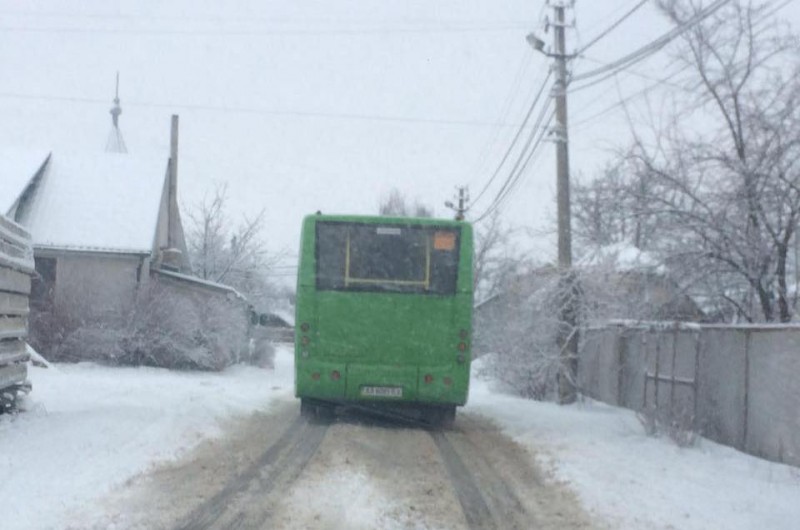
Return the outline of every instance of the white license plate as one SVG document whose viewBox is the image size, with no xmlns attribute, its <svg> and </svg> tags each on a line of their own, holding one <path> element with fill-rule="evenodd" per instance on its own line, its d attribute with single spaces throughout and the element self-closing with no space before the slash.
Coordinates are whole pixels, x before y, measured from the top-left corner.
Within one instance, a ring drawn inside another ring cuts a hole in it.
<svg viewBox="0 0 800 530">
<path fill-rule="evenodd" d="M 361 395 L 371 397 L 387 397 L 398 398 L 402 397 L 402 387 L 369 386 L 361 386 Z"/>
</svg>

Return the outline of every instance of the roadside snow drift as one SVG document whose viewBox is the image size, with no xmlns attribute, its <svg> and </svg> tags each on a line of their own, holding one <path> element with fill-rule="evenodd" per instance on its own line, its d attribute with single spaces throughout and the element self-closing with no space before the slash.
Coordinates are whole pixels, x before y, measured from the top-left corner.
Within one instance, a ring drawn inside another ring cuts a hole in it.
<svg viewBox="0 0 800 530">
<path fill-rule="evenodd" d="M 293 362 L 284 350 L 277 357 L 275 371 L 239 366 L 220 373 L 189 373 L 150 368 L 110 368 L 92 364 L 58 365 L 50 369 L 31 367 L 29 374 L 35 388 L 29 399 L 28 411 L 15 416 L 0 416 L 0 497 L 3 501 L 2 529 L 6 530 L 48 528 L 62 528 L 69 524 L 66 514 L 106 494 L 131 477 L 190 450 L 206 437 L 220 435 L 226 418 L 268 408 L 272 399 L 291 396 Z"/>
</svg>

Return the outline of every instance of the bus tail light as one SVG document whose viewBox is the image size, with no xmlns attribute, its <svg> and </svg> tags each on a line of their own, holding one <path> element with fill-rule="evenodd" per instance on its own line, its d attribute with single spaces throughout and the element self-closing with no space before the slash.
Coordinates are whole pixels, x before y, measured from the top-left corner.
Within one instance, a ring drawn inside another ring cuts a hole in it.
<svg viewBox="0 0 800 530">
<path fill-rule="evenodd" d="M 427 384 L 431 384 L 433 381 L 433 376 L 430 374 L 426 374 L 424 377 L 424 382 Z"/>
<path fill-rule="evenodd" d="M 335 370 L 331 372 L 331 379 L 334 381 L 339 381 L 341 377 L 341 375 L 339 371 L 337 370 Z"/>
<path fill-rule="evenodd" d="M 462 352 L 466 351 L 467 347 L 466 343 L 464 342 L 460 342 L 458 345 L 458 350 Z"/>
<path fill-rule="evenodd" d="M 457 361 L 459 364 L 463 364 L 464 363 L 466 359 L 464 355 L 463 354 L 459 354 L 457 357 Z"/>
</svg>

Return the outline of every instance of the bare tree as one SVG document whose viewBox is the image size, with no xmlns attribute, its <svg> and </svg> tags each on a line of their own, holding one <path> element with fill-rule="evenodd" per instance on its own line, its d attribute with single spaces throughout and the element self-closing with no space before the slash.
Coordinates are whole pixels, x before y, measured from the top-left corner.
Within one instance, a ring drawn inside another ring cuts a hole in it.
<svg viewBox="0 0 800 530">
<path fill-rule="evenodd" d="M 529 260 L 523 255 L 514 251 L 511 240 L 515 230 L 501 222 L 499 212 L 496 211 L 482 223 L 476 226 L 475 233 L 473 264 L 473 289 L 475 300 L 480 302 L 488 299 L 502 291 L 510 278 L 519 274 L 530 266 Z"/>
<path fill-rule="evenodd" d="M 425 217 L 429 218 L 434 216 L 434 211 L 430 208 L 417 200 L 413 202 L 406 198 L 400 190 L 393 188 L 388 195 L 382 198 L 379 205 L 379 215 L 385 216 L 406 217 Z"/>
<path fill-rule="evenodd" d="M 626 168 L 622 163 L 606 166 L 601 176 L 585 184 L 577 182 L 572 187 L 574 231 L 577 247 L 587 249 L 621 243 L 628 243 L 641 250 L 649 249 L 656 235 L 657 229 L 655 220 L 649 212 L 643 199 L 647 192 L 650 183 L 640 174 L 626 172 Z"/>
<path fill-rule="evenodd" d="M 266 279 L 270 268 L 280 259 L 281 255 L 272 255 L 267 252 L 262 236 L 264 209 L 253 217 L 243 216 L 239 223 L 234 225 L 227 215 L 227 185 L 221 185 L 216 188 L 212 196 L 205 199 L 187 212 L 189 223 L 187 243 L 195 274 L 204 279 L 232 286 L 244 294 L 254 303 L 264 305 L 261 300 L 270 295 L 274 290 Z"/>
<path fill-rule="evenodd" d="M 660 236 L 658 246 L 684 280 L 704 288 L 707 297 L 723 301 L 739 317 L 747 320 L 790 321 L 797 302 L 789 296 L 788 273 L 791 245 L 800 216 L 800 86 L 796 41 L 784 38 L 778 27 L 765 23 L 763 8 L 736 0 L 686 33 L 684 49 L 676 56 L 694 72 L 688 81 L 697 97 L 678 111 L 669 127 L 658 134 L 652 143 L 634 130 L 635 141 L 625 160 L 635 177 L 648 183 L 647 187 L 632 191 L 659 223 Z M 675 24 L 683 24 L 700 8 L 696 1 L 662 0 L 658 5 Z"/>
</svg>

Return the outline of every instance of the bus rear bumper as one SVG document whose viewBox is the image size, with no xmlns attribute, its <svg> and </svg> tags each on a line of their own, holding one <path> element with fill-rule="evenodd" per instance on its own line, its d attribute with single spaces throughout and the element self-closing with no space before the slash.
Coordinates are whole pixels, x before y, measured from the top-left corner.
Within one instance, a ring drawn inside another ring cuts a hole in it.
<svg viewBox="0 0 800 530">
<path fill-rule="evenodd" d="M 371 365 L 354 363 L 340 363 L 325 361 L 305 361 L 297 365 L 296 382 L 296 396 L 341 402 L 389 403 L 394 402 L 406 402 L 455 405 L 465 405 L 467 396 L 468 376 L 462 368 L 455 366 L 445 366 L 433 367 Z"/>
</svg>

